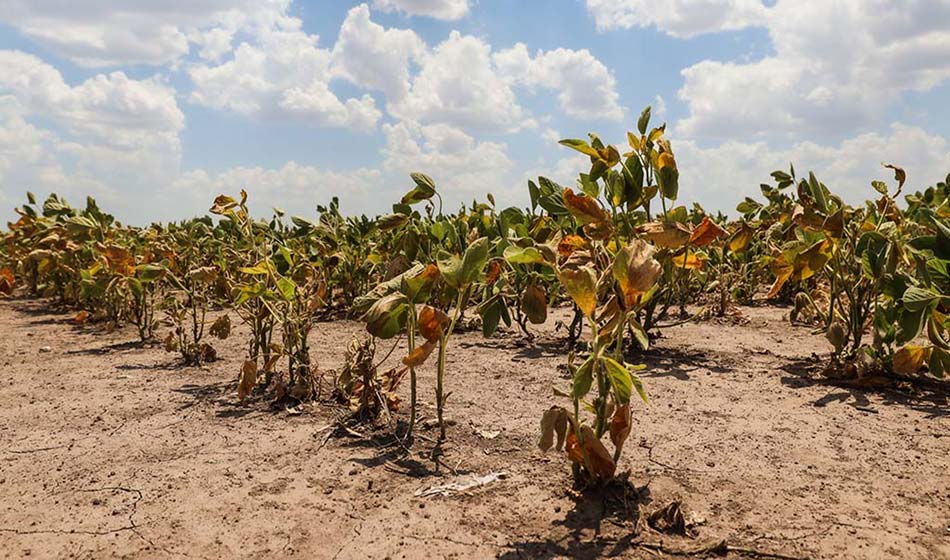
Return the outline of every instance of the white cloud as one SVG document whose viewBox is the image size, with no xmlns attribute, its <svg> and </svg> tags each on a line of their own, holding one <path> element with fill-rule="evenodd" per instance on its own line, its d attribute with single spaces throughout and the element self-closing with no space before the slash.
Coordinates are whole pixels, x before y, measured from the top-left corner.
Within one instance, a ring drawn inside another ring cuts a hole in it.
<svg viewBox="0 0 950 560">
<path fill-rule="evenodd" d="M 411 30 L 387 29 L 371 21 L 369 9 L 364 3 L 351 9 L 341 26 L 339 36 L 333 49 L 332 56 L 334 73 L 363 88 L 380 91 L 391 101 L 402 101 L 410 88 L 410 61 L 418 59 L 426 52 L 426 44 Z"/>
<path fill-rule="evenodd" d="M 0 20 L 14 26 L 30 39 L 83 66 L 114 66 L 126 64 L 166 65 L 175 63 L 190 51 L 189 39 L 203 45 L 203 55 L 211 57 L 222 54 L 232 35 L 240 27 L 251 26 L 251 22 L 272 20 L 284 13 L 291 0 L 149 0 L 129 0 L 119 3 L 102 0 L 83 2 L 63 2 L 59 0 L 4 0 Z"/>
<path fill-rule="evenodd" d="M 388 141 L 384 150 L 385 169 L 395 178 L 405 184 L 408 172 L 417 171 L 426 173 L 434 178 L 447 205 L 469 200 L 473 197 L 482 198 L 486 192 L 506 183 L 506 179 L 513 166 L 505 144 L 487 141 L 479 141 L 457 128 L 444 124 L 422 126 L 417 124 L 403 122 L 382 127 Z"/>
<path fill-rule="evenodd" d="M 700 34 L 739 29 L 753 25 L 761 24 L 767 10 L 760 0 L 587 0 L 587 9 L 594 18 L 597 28 L 603 31 L 607 30 L 654 26 L 658 29 L 673 36 L 682 37 L 691 37 Z"/>
<path fill-rule="evenodd" d="M 468 14 L 470 0 L 374 0 L 374 8 L 386 11 L 400 11 L 410 15 L 426 16 L 444 20 L 459 20 Z"/>
<path fill-rule="evenodd" d="M 400 100 L 392 100 L 388 111 L 399 119 L 425 123 L 435 123 L 442 122 L 471 129 L 516 131 L 526 126 L 527 118 L 508 82 L 500 76 L 492 62 L 491 46 L 475 36 L 464 36 L 454 30 L 447 39 L 422 57 L 420 69 L 412 83 L 408 95 Z"/>
<path fill-rule="evenodd" d="M 702 147 L 691 141 L 672 142 L 680 172 L 680 196 L 685 200 L 698 200 L 708 208 L 733 212 L 737 203 L 745 196 L 762 199 L 757 184 L 771 182 L 770 172 L 777 169 L 787 170 L 789 163 L 793 163 L 799 176 L 806 175 L 810 169 L 834 192 L 853 204 L 859 203 L 875 195 L 870 186 L 870 181 L 877 179 L 893 184 L 893 173 L 883 168 L 882 163 L 892 163 L 904 167 L 908 174 L 907 192 L 930 185 L 942 179 L 950 168 L 950 140 L 917 127 L 893 124 L 887 134 L 869 133 L 847 139 L 835 145 L 801 142 L 784 149 L 771 148 L 765 141 L 749 143 L 732 140 L 711 148 Z"/>
<path fill-rule="evenodd" d="M 195 209 L 202 214 L 217 194 L 234 194 L 245 188 L 249 195 L 249 205 L 256 214 L 265 215 L 271 206 L 277 206 L 290 214 L 313 215 L 317 204 L 325 204 L 334 196 L 340 196 L 344 211 L 363 211 L 369 206 L 374 208 L 374 194 L 380 187 L 382 175 L 379 170 L 363 168 L 350 171 L 333 171 L 290 161 L 279 168 L 237 167 L 213 174 L 201 169 L 186 172 L 173 182 L 168 192 L 184 203 L 185 207 Z"/>
<path fill-rule="evenodd" d="M 539 50 L 532 59 L 525 44 L 519 43 L 513 47 L 494 54 L 493 59 L 500 72 L 508 81 L 532 87 L 542 87 L 557 91 L 560 104 L 566 114 L 585 119 L 622 120 L 624 112 L 620 105 L 614 77 L 606 66 L 585 49 L 577 51 L 561 48 L 549 51 Z"/>
<path fill-rule="evenodd" d="M 367 95 L 342 101 L 331 90 L 330 50 L 318 48 L 318 37 L 301 31 L 302 23 L 298 18 L 283 17 L 275 21 L 272 27 L 260 29 L 254 43 L 244 42 L 235 50 L 232 59 L 217 65 L 196 64 L 188 70 L 195 87 L 189 98 L 192 102 L 218 109 L 226 109 L 243 115 L 270 118 L 302 117 L 308 125 L 346 127 L 361 130 L 372 130 L 382 115 L 371 96 Z"/>
<path fill-rule="evenodd" d="M 724 138 L 746 135 L 848 134 L 880 124 L 888 106 L 908 91 L 926 91 L 950 78 L 950 28 L 937 22 L 950 21 L 950 3 L 933 0 L 922 0 L 908 5 L 887 0 L 826 2 L 821 0 L 781 0 L 769 10 L 765 20 L 776 54 L 748 63 L 704 61 L 683 70 L 684 84 L 678 95 L 689 107 L 689 116 L 677 124 L 677 131 L 680 135 Z"/>
<path fill-rule="evenodd" d="M 134 80 L 119 72 L 96 75 L 75 86 L 66 83 L 59 71 L 32 55 L 16 51 L 0 51 L 0 184 L 15 191 L 57 192 L 75 201 L 90 193 L 109 206 L 125 209 L 143 204 L 145 198 L 177 175 L 181 156 L 180 134 L 186 122 L 177 105 L 174 91 L 157 78 Z M 22 193 L 8 191 L 8 198 L 18 200 Z"/>
</svg>

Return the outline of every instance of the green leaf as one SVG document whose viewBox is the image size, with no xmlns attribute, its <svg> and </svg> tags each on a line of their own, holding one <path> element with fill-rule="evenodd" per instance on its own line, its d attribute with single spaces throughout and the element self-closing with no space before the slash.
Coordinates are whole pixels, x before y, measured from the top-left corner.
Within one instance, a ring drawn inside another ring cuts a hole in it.
<svg viewBox="0 0 950 560">
<path fill-rule="evenodd" d="M 409 313 L 409 303 L 406 297 L 400 293 L 394 293 L 380 299 L 363 315 L 362 319 L 366 324 L 367 331 L 377 337 L 384 339 L 391 339 L 404 328 Z"/>
<path fill-rule="evenodd" d="M 291 301 L 294 297 L 296 290 L 296 284 L 288 278 L 280 278 L 277 282 L 277 288 L 282 298 L 286 301 Z"/>
<path fill-rule="evenodd" d="M 518 247 L 513 245 L 505 248 L 503 255 L 506 260 L 512 264 L 522 264 L 527 265 L 540 263 L 544 262 L 544 258 L 541 252 L 535 246 L 523 247 Z"/>
<path fill-rule="evenodd" d="M 559 141 L 559 144 L 573 149 L 586 155 L 588 155 L 594 158 L 600 159 L 600 155 L 596 149 L 589 145 L 586 141 L 579 139 L 564 139 Z"/>
<path fill-rule="evenodd" d="M 161 265 L 151 264 L 136 265 L 136 277 L 142 282 L 152 282 L 160 279 L 165 276 L 167 269 Z"/>
<path fill-rule="evenodd" d="M 912 311 L 919 311 L 936 304 L 941 299 L 941 295 L 929 289 L 925 289 L 917 287 L 910 287 L 904 294 L 902 300 L 906 309 Z"/>
<path fill-rule="evenodd" d="M 824 187 L 820 183 L 815 176 L 813 172 L 810 172 L 808 183 L 810 188 L 810 192 L 815 202 L 818 209 L 824 213 L 829 211 Z"/>
<path fill-rule="evenodd" d="M 649 337 L 643 327 L 637 319 L 636 317 L 631 314 L 629 324 L 636 340 L 644 351 L 649 350 Z"/>
<path fill-rule="evenodd" d="M 633 382 L 631 374 L 625 367 L 609 357 L 604 357 L 602 360 L 618 401 L 621 405 L 629 403 L 632 391 Z"/>
<path fill-rule="evenodd" d="M 460 286 L 466 286 L 476 281 L 481 273 L 488 259 L 489 245 L 488 237 L 483 237 L 478 239 L 468 246 L 463 256 L 459 272 L 459 282 Z"/>
<path fill-rule="evenodd" d="M 436 188 L 433 180 L 428 176 L 422 173 L 415 172 L 409 174 L 417 186 L 401 198 L 401 204 L 414 204 L 432 198 L 436 193 Z"/>
<path fill-rule="evenodd" d="M 647 106 L 642 112 L 638 120 L 637 127 L 641 135 L 645 135 L 648 127 L 651 115 L 651 106 Z"/>
<path fill-rule="evenodd" d="M 578 400 L 583 398 L 590 391 L 593 381 L 593 356 L 591 356 L 578 368 L 574 376 L 572 387 L 572 398 Z"/>
</svg>

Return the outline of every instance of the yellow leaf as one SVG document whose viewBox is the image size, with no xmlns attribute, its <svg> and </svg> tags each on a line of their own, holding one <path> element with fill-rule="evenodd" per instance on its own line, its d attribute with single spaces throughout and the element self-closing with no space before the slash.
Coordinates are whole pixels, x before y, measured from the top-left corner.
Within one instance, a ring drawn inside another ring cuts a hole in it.
<svg viewBox="0 0 950 560">
<path fill-rule="evenodd" d="M 895 372 L 907 375 L 910 375 L 918 372 L 926 361 L 929 360 L 932 348 L 908 344 L 896 352 L 893 359 L 893 367 Z"/>
<path fill-rule="evenodd" d="M 653 258 L 655 251 L 651 245 L 641 240 L 635 240 L 626 247 L 620 250 L 615 257 L 613 267 L 613 274 L 620 287 L 625 306 L 629 309 L 635 305 L 641 295 L 647 292 L 652 288 L 662 271 L 661 265 Z"/>
</svg>

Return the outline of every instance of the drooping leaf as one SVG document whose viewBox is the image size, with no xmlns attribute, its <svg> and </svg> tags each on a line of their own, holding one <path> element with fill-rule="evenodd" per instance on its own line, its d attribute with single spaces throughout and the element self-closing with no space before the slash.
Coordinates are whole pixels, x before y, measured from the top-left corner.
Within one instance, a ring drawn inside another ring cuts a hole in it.
<svg viewBox="0 0 950 560">
<path fill-rule="evenodd" d="M 405 326 L 409 310 L 408 309 L 409 303 L 405 295 L 398 293 L 393 293 L 377 300 L 361 318 L 366 324 L 367 331 L 377 337 L 384 339 L 390 339 L 400 332 Z"/>
<path fill-rule="evenodd" d="M 256 385 L 257 381 L 257 364 L 255 360 L 245 360 L 243 363 L 237 392 L 239 400 L 243 401 L 252 391 Z"/>
<path fill-rule="evenodd" d="M 720 238 L 728 235 L 728 232 L 707 216 L 704 216 L 702 222 L 691 233 L 688 244 L 693 247 L 704 247 L 714 242 Z"/>
<path fill-rule="evenodd" d="M 894 354 L 893 361 L 893 367 L 895 372 L 907 375 L 911 375 L 917 373 L 930 358 L 930 348 L 917 345 L 908 344 L 901 348 Z"/>
<path fill-rule="evenodd" d="M 424 305 L 419 312 L 417 321 L 420 333 L 428 342 L 436 342 L 442 337 L 445 328 L 449 325 L 450 319 L 443 311 L 428 305 Z"/>
<path fill-rule="evenodd" d="M 651 222 L 641 226 L 640 230 L 645 237 L 654 243 L 657 247 L 677 249 L 683 246 L 689 241 L 691 233 L 684 225 L 678 222 L 667 223 L 661 222 Z"/>
<path fill-rule="evenodd" d="M 558 450 L 562 449 L 567 434 L 569 419 L 569 413 L 562 407 L 553 405 L 550 409 L 546 410 L 541 419 L 541 436 L 539 442 L 539 448 L 543 451 L 548 451 L 553 447 Z M 557 439 L 555 444 L 555 435 Z"/>
<path fill-rule="evenodd" d="M 526 288 L 522 298 L 522 309 L 530 322 L 534 324 L 542 324 L 546 321 L 547 315 L 547 300 L 545 292 L 543 288 L 535 284 L 531 284 Z"/>
<path fill-rule="evenodd" d="M 629 402 L 617 407 L 609 423 L 609 433 L 611 441 L 617 451 L 618 456 L 622 449 L 632 429 L 632 415 Z"/>
<path fill-rule="evenodd" d="M 575 195 L 572 189 L 566 188 L 563 192 L 564 203 L 566 207 L 571 214 L 581 225 L 596 224 L 603 224 L 609 221 L 609 217 L 605 211 L 595 199 L 585 195 Z"/>
<path fill-rule="evenodd" d="M 589 266 L 564 266 L 559 272 L 559 278 L 565 289 L 581 311 L 588 317 L 593 317 L 597 304 L 597 278 L 595 270 Z"/>
<path fill-rule="evenodd" d="M 653 258 L 655 253 L 653 246 L 641 240 L 636 239 L 615 254 L 612 270 L 614 277 L 620 287 L 625 307 L 630 309 L 637 304 L 641 295 L 649 291 L 656 282 L 662 271 L 661 265 Z"/>
</svg>

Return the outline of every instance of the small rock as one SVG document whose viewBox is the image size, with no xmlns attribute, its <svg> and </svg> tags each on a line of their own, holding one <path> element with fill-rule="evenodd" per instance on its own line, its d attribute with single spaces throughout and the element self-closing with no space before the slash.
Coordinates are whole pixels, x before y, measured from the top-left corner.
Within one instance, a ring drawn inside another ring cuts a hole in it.
<svg viewBox="0 0 950 560">
<path fill-rule="evenodd" d="M 39 352 L 44 353 L 48 353 L 52 351 L 52 348 L 49 346 L 43 346 L 39 348 Z"/>
</svg>

